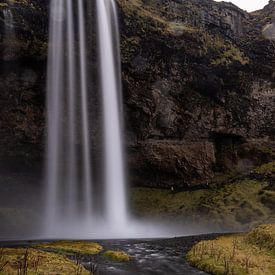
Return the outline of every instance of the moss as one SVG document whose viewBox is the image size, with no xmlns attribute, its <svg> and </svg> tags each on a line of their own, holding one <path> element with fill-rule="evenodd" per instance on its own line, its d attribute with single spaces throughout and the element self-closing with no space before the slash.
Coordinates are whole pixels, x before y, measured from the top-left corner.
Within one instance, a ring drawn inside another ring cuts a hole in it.
<svg viewBox="0 0 275 275">
<path fill-rule="evenodd" d="M 271 209 L 272 210 L 274 209 L 275 201 L 275 191 L 271 190 L 262 190 L 260 193 L 261 202 L 267 207 Z"/>
<path fill-rule="evenodd" d="M 122 61 L 124 62 L 128 62 L 137 54 L 135 53 L 139 50 L 140 44 L 139 46 L 141 39 L 137 36 L 131 36 L 133 37 L 126 38 L 122 40 L 122 45 L 123 53 L 124 53 L 122 57 Z"/>
<path fill-rule="evenodd" d="M 37 245 L 36 248 L 47 250 L 64 254 L 93 254 L 91 255 L 100 253 L 103 249 L 101 245 L 97 243 L 90 242 L 84 241 L 55 241 L 57 242 L 53 242 L 41 244 Z"/>
<path fill-rule="evenodd" d="M 239 177 L 239 173 L 236 171 L 231 171 L 227 173 L 215 173 L 215 174 L 211 181 L 211 185 L 215 185 L 217 186 L 228 183 L 233 182 Z"/>
<path fill-rule="evenodd" d="M 254 170 L 256 173 L 266 176 L 270 176 L 275 175 L 275 161 L 271 162 L 270 162 L 259 167 Z"/>
<path fill-rule="evenodd" d="M 155 5 L 150 4 L 146 5 L 143 1 L 139 0 L 118 0 L 119 4 L 123 10 L 125 17 L 134 15 L 135 17 L 142 26 L 142 30 L 146 30 L 149 26 L 151 31 L 156 31 L 163 34 L 170 35 L 177 35 L 185 32 L 189 33 L 198 31 L 195 28 L 181 23 L 176 22 L 172 22 L 166 19 L 170 17 L 168 11 L 163 10 L 163 13 L 160 13 L 158 9 L 153 6 Z"/>
<path fill-rule="evenodd" d="M 223 50 L 217 58 L 212 61 L 212 65 L 229 65 L 236 61 L 240 62 L 243 65 L 248 64 L 249 61 L 239 49 L 231 45 L 230 46 L 229 48 Z"/>
<path fill-rule="evenodd" d="M 172 192 L 169 190 L 149 188 L 133 188 L 131 196 L 132 207 L 135 214 L 140 217 L 153 218 L 164 218 L 174 220 L 175 218 L 186 223 L 196 222 L 199 217 L 202 226 L 213 226 L 215 230 L 223 229 L 224 230 L 242 230 L 249 229 L 267 221 L 275 221 L 275 215 L 273 210 L 263 201 L 263 197 L 269 184 L 251 180 L 240 180 L 233 183 L 213 186 L 208 189 L 178 192 Z M 268 195 L 270 200 L 275 200 L 275 192 Z"/>
<path fill-rule="evenodd" d="M 106 259 L 113 261 L 120 262 L 128 262 L 132 259 L 131 258 L 126 252 L 122 251 L 115 251 L 110 250 L 106 251 L 103 255 Z"/>
<path fill-rule="evenodd" d="M 187 255 L 187 260 L 194 266 L 202 270 L 215 275 L 224 274 L 233 274 L 270 275 L 274 274 L 275 268 L 275 257 L 273 253 L 274 245 L 275 225 L 265 225 L 259 227 L 247 234 L 237 234 L 220 237 L 212 241 L 204 241 L 200 242 L 194 246 L 192 248 Z"/>
<path fill-rule="evenodd" d="M 80 275 L 91 274 L 81 266 L 61 255 L 56 254 L 37 250 L 35 249 L 26 249 L 20 248 L 16 249 L 4 248 L 0 250 L 0 268 L 1 266 L 0 274 L 23 274 L 24 270 L 26 274 L 32 275 L 37 274 L 45 275 L 48 274 L 82 274 Z"/>
</svg>

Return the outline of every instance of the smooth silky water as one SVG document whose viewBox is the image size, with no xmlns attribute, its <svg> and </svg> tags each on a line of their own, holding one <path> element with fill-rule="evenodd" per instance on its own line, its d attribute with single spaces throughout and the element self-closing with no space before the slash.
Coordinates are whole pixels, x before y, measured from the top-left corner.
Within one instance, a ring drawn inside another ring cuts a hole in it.
<svg viewBox="0 0 275 275">
<path fill-rule="evenodd" d="M 163 237 L 181 234 L 179 230 L 167 226 L 137 222 L 130 217 L 127 204 L 127 186 L 124 151 L 122 94 L 121 87 L 121 77 L 119 41 L 119 30 L 115 0 L 96 0 L 97 41 L 98 49 L 92 51 L 98 54 L 98 69 L 99 80 L 98 91 L 92 90 L 92 77 L 88 77 L 89 52 L 87 40 L 88 34 L 85 1 L 61 0 L 52 0 L 50 7 L 50 29 L 49 34 L 47 100 L 47 130 L 46 192 L 44 233 L 43 237 L 50 238 L 75 238 L 79 239 L 92 238 L 126 238 Z M 94 129 L 92 113 L 93 106 L 89 101 L 96 91 L 102 102 L 103 156 L 103 166 L 100 185 L 104 185 L 100 198 L 104 203 L 99 206 L 95 206 L 95 185 L 93 174 L 91 131 Z M 98 212 L 99 207 L 104 208 Z"/>
</svg>

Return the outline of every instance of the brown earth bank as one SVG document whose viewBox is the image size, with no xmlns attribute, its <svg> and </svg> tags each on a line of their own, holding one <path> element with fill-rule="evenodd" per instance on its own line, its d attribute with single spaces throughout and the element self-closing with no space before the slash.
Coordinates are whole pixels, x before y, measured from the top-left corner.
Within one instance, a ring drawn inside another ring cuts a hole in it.
<svg viewBox="0 0 275 275">
<path fill-rule="evenodd" d="M 117 0 L 119 12 L 121 35 L 122 74 L 126 140 L 130 182 L 138 186 L 186 188 L 197 185 L 209 185 L 215 173 L 242 172 L 249 172 L 255 167 L 274 160 L 274 79 L 275 75 L 274 68 L 275 55 L 274 42 L 269 39 L 275 10 L 275 4 L 272 0 L 264 9 L 250 14 L 229 3 L 220 3 L 210 0 L 167 1 L 163 0 Z M 1 0 L 0 5 L 0 131 L 1 143 L 0 147 L 1 171 L 15 170 L 24 167 L 34 169 L 34 163 L 38 168 L 43 166 L 45 136 L 46 132 L 45 117 L 47 38 L 48 28 L 48 0 L 5 1 Z M 8 35 L 4 22 L 4 9 L 10 9 L 14 18 L 14 35 Z M 94 45 L 94 34 L 90 33 L 88 39 L 92 49 Z M 91 64 L 97 60 L 91 50 L 88 59 Z M 86 12 L 92 13 L 89 4 Z M 93 130 L 91 138 L 97 134 Z M 87 19 L 87 25 L 93 24 Z"/>
</svg>

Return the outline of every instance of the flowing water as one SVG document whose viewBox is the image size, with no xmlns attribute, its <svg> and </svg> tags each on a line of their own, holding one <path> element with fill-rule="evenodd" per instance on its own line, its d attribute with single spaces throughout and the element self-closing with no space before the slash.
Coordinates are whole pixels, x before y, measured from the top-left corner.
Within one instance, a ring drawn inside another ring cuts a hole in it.
<svg viewBox="0 0 275 275">
<path fill-rule="evenodd" d="M 124 228 L 127 220 L 126 203 L 125 176 L 123 155 L 122 118 L 121 120 L 122 111 L 120 83 L 121 79 L 120 66 L 118 66 L 120 59 L 119 51 L 115 50 L 119 48 L 117 17 L 114 0 L 97 0 L 97 18 L 99 45 L 101 85 L 103 97 L 104 125 L 105 168 L 106 196 L 105 195 L 106 207 L 106 218 L 109 225 L 115 229 Z"/>
<path fill-rule="evenodd" d="M 47 201 L 46 206 L 47 230 L 51 232 L 59 218 L 60 214 L 59 204 L 61 203 L 61 199 L 59 197 L 59 186 L 64 179 L 61 179 L 60 163 L 62 160 L 62 151 L 61 147 L 62 143 L 62 122 L 61 118 L 63 117 L 63 98 L 62 98 L 64 87 L 63 79 L 64 73 L 63 59 L 64 45 L 63 35 L 64 31 L 63 18 L 64 20 L 64 9 L 62 0 L 52 0 L 51 5 L 49 39 L 48 62 L 48 79 L 47 88 L 48 92 L 47 97 L 48 124 L 47 157 Z"/>
<path fill-rule="evenodd" d="M 47 108 L 48 112 L 47 169 L 46 234 L 57 236 L 69 228 L 76 231 L 85 225 L 95 234 L 96 214 L 93 191 L 94 184 L 93 180 L 91 135 L 92 123 L 90 98 L 93 94 L 88 75 L 87 22 L 85 6 L 86 1 L 81 0 L 75 1 L 52 0 L 50 8 L 50 21 L 48 63 L 48 87 Z M 119 35 L 115 3 L 111 0 L 98 0 L 96 14 L 97 12 L 99 54 L 98 58 L 100 66 L 100 94 L 102 94 L 103 109 L 104 149 L 104 165 L 101 180 L 104 185 L 103 191 L 104 208 L 101 215 L 101 222 L 109 229 L 110 233 L 114 230 L 119 231 L 121 227 L 125 228 L 127 221 L 126 188 L 125 171 L 123 151 L 122 120 L 120 57 L 119 50 Z"/>
<path fill-rule="evenodd" d="M 12 11 L 11 12 L 10 8 L 5 8 L 3 11 L 4 20 L 5 28 L 5 37 L 9 38 L 14 35 L 14 21 Z"/>
<path fill-rule="evenodd" d="M 13 5 L 12 3 L 8 3 L 8 6 L 6 7 L 2 10 L 3 14 L 4 27 L 3 38 L 3 43 L 7 45 L 4 47 L 3 54 L 3 59 L 6 60 L 10 60 L 16 53 L 16 49 L 12 46 L 16 39 L 15 27 L 15 23 L 12 9 Z"/>
</svg>

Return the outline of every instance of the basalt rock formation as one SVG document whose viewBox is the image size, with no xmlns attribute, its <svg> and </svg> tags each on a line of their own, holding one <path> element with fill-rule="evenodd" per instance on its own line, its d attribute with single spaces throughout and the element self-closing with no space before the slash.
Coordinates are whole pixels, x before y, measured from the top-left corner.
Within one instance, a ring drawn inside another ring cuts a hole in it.
<svg viewBox="0 0 275 275">
<path fill-rule="evenodd" d="M 274 141 L 275 51 L 275 41 L 272 40 L 275 4 L 272 0 L 263 10 L 248 13 L 229 3 L 206 0 L 117 0 L 120 18 L 123 85 L 126 141 L 129 163 L 131 182 L 138 185 L 184 188 L 190 186 L 208 184 L 215 172 L 236 171 L 248 171 L 253 167 L 273 160 L 275 153 Z M 1 139 L 0 152 L 2 170 L 17 160 L 20 166 L 23 162 L 28 164 L 43 163 L 43 154 L 45 127 L 45 107 L 48 7 L 48 1 L 25 0 L 27 1 L 0 1 L 1 60 L 0 79 L 0 135 Z M 11 8 L 14 19 L 15 38 L 5 37 L 5 29 L 3 9 Z"/>
</svg>

